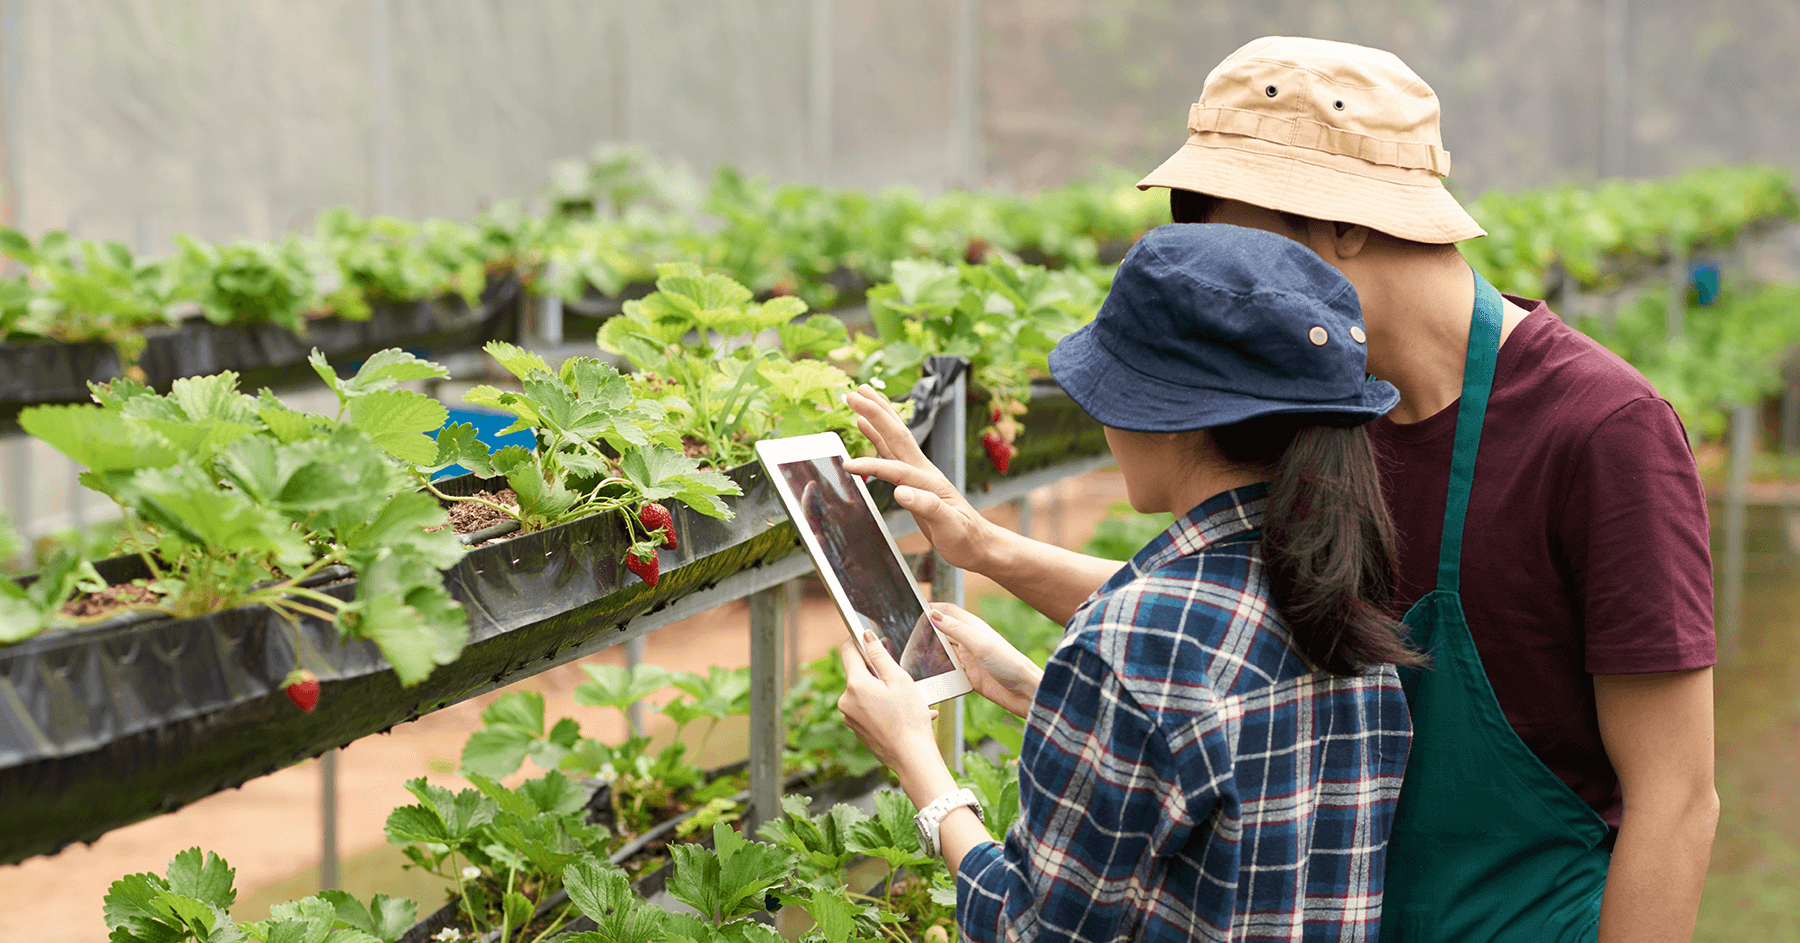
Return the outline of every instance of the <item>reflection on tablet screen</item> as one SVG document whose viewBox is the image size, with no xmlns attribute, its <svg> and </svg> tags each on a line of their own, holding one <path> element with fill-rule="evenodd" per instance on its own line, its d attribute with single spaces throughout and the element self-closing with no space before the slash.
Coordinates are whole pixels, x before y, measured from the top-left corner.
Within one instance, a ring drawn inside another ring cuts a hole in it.
<svg viewBox="0 0 1800 943">
<path fill-rule="evenodd" d="M 799 523 L 813 534 L 846 597 L 859 625 L 852 628 L 872 630 L 915 681 L 955 670 L 936 633 L 932 630 L 908 575 L 889 549 L 886 535 L 836 456 L 783 463 L 777 466 L 803 512 Z"/>
</svg>

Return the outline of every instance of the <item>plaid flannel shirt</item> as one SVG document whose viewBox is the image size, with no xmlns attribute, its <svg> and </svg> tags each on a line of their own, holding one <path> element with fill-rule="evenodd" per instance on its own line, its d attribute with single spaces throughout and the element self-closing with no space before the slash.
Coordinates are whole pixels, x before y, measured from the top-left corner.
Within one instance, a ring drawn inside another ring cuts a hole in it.
<svg viewBox="0 0 1800 943">
<path fill-rule="evenodd" d="M 1410 741 L 1410 721 L 1392 665 L 1344 678 L 1312 672 L 1289 646 L 1287 627 L 1272 605 L 1261 561 L 1259 528 L 1267 486 L 1258 484 L 1217 495 L 1172 523 L 1078 609 L 1048 665 L 1029 715 L 1019 770 L 1022 814 L 1003 844 L 979 844 L 962 861 L 958 876 L 958 922 L 966 940 L 997 941 L 1375 940 L 1378 936 L 1385 847 Z"/>
</svg>

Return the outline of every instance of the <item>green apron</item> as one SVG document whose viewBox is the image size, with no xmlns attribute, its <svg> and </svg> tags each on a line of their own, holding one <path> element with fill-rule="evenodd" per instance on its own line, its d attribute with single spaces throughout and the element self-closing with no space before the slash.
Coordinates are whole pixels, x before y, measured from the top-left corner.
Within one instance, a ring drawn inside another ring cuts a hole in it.
<svg viewBox="0 0 1800 943">
<path fill-rule="evenodd" d="M 1520 941 L 1524 943 L 1572 943 L 1595 940 L 1609 853 L 1603 846 L 1609 826 L 1531 752 L 1509 725 L 1490 686 L 1468 627 L 1458 591 L 1462 540 L 1484 417 L 1494 375 L 1502 323 L 1500 294 L 1477 274 L 1474 312 L 1456 428 L 1448 498 L 1441 541 L 1437 588 L 1417 602 L 1403 618 L 1416 645 L 1431 656 L 1428 667 L 1400 671 L 1415 730 L 1388 849 L 1381 940 L 1385 943 Z"/>
</svg>

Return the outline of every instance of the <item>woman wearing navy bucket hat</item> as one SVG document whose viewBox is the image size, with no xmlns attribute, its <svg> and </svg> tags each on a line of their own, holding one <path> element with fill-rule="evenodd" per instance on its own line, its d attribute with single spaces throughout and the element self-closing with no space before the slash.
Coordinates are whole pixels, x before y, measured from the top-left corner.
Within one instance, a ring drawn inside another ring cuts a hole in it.
<svg viewBox="0 0 1800 943">
<path fill-rule="evenodd" d="M 845 717 L 918 805 L 920 834 L 958 876 L 958 927 L 968 940 L 1364 940 L 1378 933 L 1385 846 L 1410 742 L 1410 725 L 1395 664 L 1417 664 L 1388 611 L 1396 577 L 1393 541 L 1364 424 L 1384 414 L 1399 398 L 1393 386 L 1366 378 L 1363 328 L 1355 291 L 1342 275 L 1301 244 L 1272 233 L 1223 225 L 1178 225 L 1153 230 L 1127 255 L 1096 321 L 1062 340 L 1050 357 L 1051 372 L 1073 399 L 1105 427 L 1135 509 L 1176 513 L 1175 523 L 1104 580 L 1070 618 L 1060 646 L 1041 670 L 973 615 L 940 603 L 931 612 L 980 693 L 1028 720 L 1019 766 L 1021 815 L 1003 845 L 989 840 L 967 791 L 958 791 L 935 744 L 927 707 L 889 655 L 871 645 L 873 672 L 846 646 Z M 896 482 L 901 502 L 916 512 L 939 497 L 931 467 L 886 402 L 865 387 L 849 398 L 883 457 L 846 466 Z M 997 555 L 1070 553 L 1021 540 Z"/>
</svg>

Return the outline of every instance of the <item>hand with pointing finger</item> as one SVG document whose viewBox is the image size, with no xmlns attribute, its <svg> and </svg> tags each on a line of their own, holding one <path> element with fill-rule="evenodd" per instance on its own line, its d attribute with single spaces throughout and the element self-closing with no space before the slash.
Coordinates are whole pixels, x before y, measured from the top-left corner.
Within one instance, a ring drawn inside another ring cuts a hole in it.
<svg viewBox="0 0 1800 943">
<path fill-rule="evenodd" d="M 952 566 L 984 573 L 988 551 L 994 547 L 997 527 L 982 517 L 920 449 L 919 445 L 887 399 L 866 384 L 847 394 L 845 401 L 858 416 L 858 428 L 876 447 L 881 458 L 859 458 L 846 461 L 843 466 L 851 473 L 879 478 L 896 486 L 895 496 L 898 503 L 912 514 L 934 549 Z"/>
</svg>

